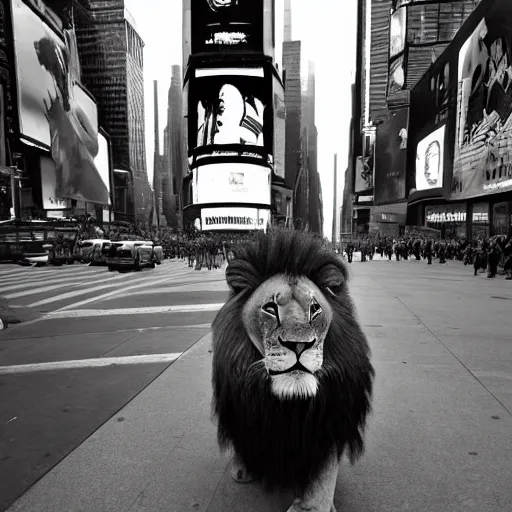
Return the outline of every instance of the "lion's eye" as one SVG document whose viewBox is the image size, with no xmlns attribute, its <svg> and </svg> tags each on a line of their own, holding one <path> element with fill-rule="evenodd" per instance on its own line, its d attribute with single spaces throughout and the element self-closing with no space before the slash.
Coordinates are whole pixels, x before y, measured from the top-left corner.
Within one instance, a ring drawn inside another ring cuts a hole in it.
<svg viewBox="0 0 512 512">
<path fill-rule="evenodd" d="M 319 304 L 315 301 L 314 300 L 310 306 L 310 321 L 314 320 L 321 312 L 322 310 Z"/>
<path fill-rule="evenodd" d="M 336 284 L 332 284 L 326 287 L 328 292 L 332 294 L 330 295 L 336 296 L 340 294 L 343 288 L 343 284 L 334 283 Z"/>
<path fill-rule="evenodd" d="M 277 318 L 278 316 L 278 311 L 277 304 L 273 302 L 269 302 L 262 307 L 262 311 L 273 317 Z"/>
</svg>

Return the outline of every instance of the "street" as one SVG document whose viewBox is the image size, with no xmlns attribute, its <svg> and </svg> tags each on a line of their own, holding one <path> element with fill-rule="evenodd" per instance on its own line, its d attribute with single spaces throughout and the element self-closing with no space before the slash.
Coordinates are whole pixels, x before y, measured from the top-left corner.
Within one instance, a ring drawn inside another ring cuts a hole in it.
<svg viewBox="0 0 512 512">
<path fill-rule="evenodd" d="M 75 265 L 65 267 L 27 268 L 12 265 L 0 267 L 0 294 L 13 305 L 22 305 L 46 312 L 45 320 L 10 327 L 0 333 L 0 510 L 4 510 L 22 493 L 142 390 L 184 351 L 207 333 L 214 315 L 227 296 L 223 272 L 193 271 L 186 263 L 167 260 L 154 270 L 126 274 L 110 273 L 106 268 Z"/>
<path fill-rule="evenodd" d="M 109 273 L 105 268 L 79 266 L 42 269 L 0 266 L 0 294 L 16 305 L 26 305 L 45 312 L 41 319 L 0 332 L 0 511 L 29 512 L 177 511 L 242 512 L 285 511 L 290 496 L 266 496 L 258 486 L 233 484 L 217 448 L 215 427 L 210 418 L 211 382 L 210 323 L 228 294 L 223 271 L 194 271 L 184 262 L 168 261 L 154 270 L 125 274 Z M 351 264 L 351 288 L 361 322 L 371 344 L 376 375 L 373 413 L 370 418 L 365 456 L 353 467 L 344 462 L 340 471 L 335 503 L 339 511 L 362 512 L 423 511 L 427 512 L 510 511 L 512 459 L 512 283 L 473 275 L 472 269 L 454 261 L 428 266 L 422 261 L 378 261 Z"/>
</svg>

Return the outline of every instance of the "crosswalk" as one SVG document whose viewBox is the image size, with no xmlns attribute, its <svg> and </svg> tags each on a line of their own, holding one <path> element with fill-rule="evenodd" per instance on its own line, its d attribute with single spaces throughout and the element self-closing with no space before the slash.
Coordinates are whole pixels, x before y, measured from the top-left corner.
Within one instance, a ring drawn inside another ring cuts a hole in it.
<svg viewBox="0 0 512 512">
<path fill-rule="evenodd" d="M 10 306 L 30 308 L 42 313 L 45 318 L 70 318 L 80 316 L 102 316 L 108 314 L 108 310 L 88 309 L 83 311 L 88 305 L 111 299 L 133 295 L 142 296 L 146 293 L 153 294 L 171 287 L 189 291 L 213 290 L 220 286 L 224 278 L 224 271 L 208 272 L 207 270 L 195 271 L 189 267 L 185 261 L 167 260 L 161 266 L 140 272 L 120 273 L 111 273 L 104 267 L 94 267 L 79 265 L 64 267 L 49 267 L 41 268 L 9 266 L 0 268 L 0 297 L 5 298 Z M 158 312 L 160 308 L 122 308 L 115 314 L 136 314 Z M 185 305 L 184 311 L 192 311 L 195 307 L 199 310 L 214 310 L 219 304 L 206 304 L 202 305 Z M 160 309 L 172 310 L 181 306 L 161 306 Z"/>
</svg>

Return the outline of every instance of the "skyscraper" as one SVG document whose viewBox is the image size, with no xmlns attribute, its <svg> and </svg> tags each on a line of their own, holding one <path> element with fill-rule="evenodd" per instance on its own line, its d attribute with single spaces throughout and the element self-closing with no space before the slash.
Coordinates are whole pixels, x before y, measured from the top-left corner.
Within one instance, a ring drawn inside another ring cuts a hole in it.
<svg viewBox="0 0 512 512">
<path fill-rule="evenodd" d="M 164 209 L 169 225 L 177 227 L 180 219 L 180 195 L 182 179 L 186 175 L 187 167 L 183 157 L 184 155 L 182 100 L 182 91 L 181 68 L 179 65 L 172 65 L 172 71 L 171 84 L 169 89 L 168 98 L 167 125 L 164 131 L 164 164 L 165 168 L 164 173 L 167 184 L 163 201 Z"/>
<path fill-rule="evenodd" d="M 148 222 L 152 195 L 148 180 L 146 164 L 144 104 L 143 51 L 144 44 L 138 32 L 134 19 L 126 9 L 123 0 L 74 0 L 75 21 L 79 53 L 82 66 L 82 80 L 97 100 L 100 114 L 100 122 L 111 136 L 114 168 L 115 206 L 117 217 L 122 218 L 124 214 L 144 224 Z"/>
</svg>

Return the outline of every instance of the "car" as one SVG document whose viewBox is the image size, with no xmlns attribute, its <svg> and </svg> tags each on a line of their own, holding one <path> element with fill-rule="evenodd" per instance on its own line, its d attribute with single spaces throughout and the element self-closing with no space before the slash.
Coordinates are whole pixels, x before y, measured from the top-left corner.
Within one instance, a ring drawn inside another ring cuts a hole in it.
<svg viewBox="0 0 512 512">
<path fill-rule="evenodd" d="M 159 264 L 158 257 L 155 253 L 155 248 L 153 242 L 143 241 L 121 241 L 117 242 L 112 242 L 107 256 L 107 265 L 110 272 L 116 270 L 120 272 L 124 271 L 133 270 L 139 271 L 143 268 L 155 268 L 155 264 Z M 164 252 L 157 251 L 159 254 Z"/>
</svg>

